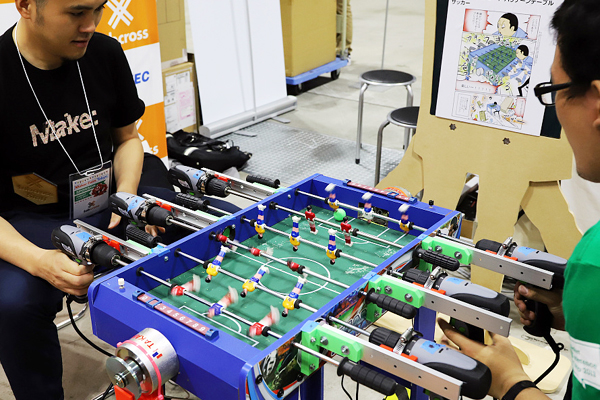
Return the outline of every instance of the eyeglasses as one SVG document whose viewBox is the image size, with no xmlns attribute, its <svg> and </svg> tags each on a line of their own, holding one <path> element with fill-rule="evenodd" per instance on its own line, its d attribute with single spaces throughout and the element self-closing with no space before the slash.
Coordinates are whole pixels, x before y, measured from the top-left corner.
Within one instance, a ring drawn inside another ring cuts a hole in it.
<svg viewBox="0 0 600 400">
<path fill-rule="evenodd" d="M 546 106 L 550 106 L 555 105 L 556 93 L 557 91 L 565 89 L 571 86 L 572 84 L 571 82 L 559 84 L 553 84 L 550 82 L 543 82 L 536 85 L 534 89 L 534 93 L 541 103 Z"/>
</svg>

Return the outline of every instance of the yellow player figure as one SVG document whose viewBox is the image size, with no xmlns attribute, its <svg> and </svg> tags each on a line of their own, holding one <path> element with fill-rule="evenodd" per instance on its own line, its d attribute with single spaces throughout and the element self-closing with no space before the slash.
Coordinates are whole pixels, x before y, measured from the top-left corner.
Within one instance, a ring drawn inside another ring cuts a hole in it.
<svg viewBox="0 0 600 400">
<path fill-rule="evenodd" d="M 329 236 L 329 240 L 328 247 L 326 251 L 327 256 L 330 258 L 330 264 L 334 265 L 337 257 L 336 252 L 336 235 L 335 237 L 336 232 L 333 228 L 328 230 Z"/>
<path fill-rule="evenodd" d="M 220 252 L 212 262 L 207 267 L 206 271 L 208 275 L 205 279 L 206 282 L 211 282 L 212 278 L 218 274 L 221 268 L 221 264 L 226 253 L 229 252 L 229 248 L 225 247 L 226 246 L 221 246 Z"/>
<path fill-rule="evenodd" d="M 339 208 L 339 202 L 336 198 L 335 189 L 336 185 L 334 184 L 329 184 L 325 189 L 328 193 L 329 191 L 329 196 L 327 200 L 327 203 L 334 211 Z"/>
<path fill-rule="evenodd" d="M 264 211 L 267 207 L 264 205 L 260 204 L 257 206 L 258 210 L 258 215 L 257 220 L 255 223 L 255 229 L 258 234 L 259 239 L 262 239 L 265 231 L 264 224 Z"/>
<path fill-rule="evenodd" d="M 282 312 L 282 317 L 287 317 L 289 310 L 294 310 L 296 302 L 303 287 L 307 280 L 305 275 L 299 277 L 297 282 L 294 288 L 285 298 L 282 304 L 284 308 Z"/>
<path fill-rule="evenodd" d="M 270 272 L 268 267 L 262 265 L 258 270 L 253 277 L 245 281 L 242 287 L 243 289 L 240 295 L 244 298 L 248 292 L 252 292 L 255 290 L 256 286 L 260 281 L 260 280 L 265 274 Z"/>
<path fill-rule="evenodd" d="M 294 216 L 292 217 L 293 225 L 292 231 L 289 237 L 290 243 L 291 243 L 293 247 L 293 251 L 297 251 L 300 243 L 299 227 L 300 217 Z"/>
<path fill-rule="evenodd" d="M 402 231 L 406 233 L 409 233 L 410 229 L 409 217 L 407 213 L 409 206 L 408 204 L 404 204 L 399 207 L 399 211 L 401 212 L 401 216 L 399 220 L 399 226 Z"/>
</svg>

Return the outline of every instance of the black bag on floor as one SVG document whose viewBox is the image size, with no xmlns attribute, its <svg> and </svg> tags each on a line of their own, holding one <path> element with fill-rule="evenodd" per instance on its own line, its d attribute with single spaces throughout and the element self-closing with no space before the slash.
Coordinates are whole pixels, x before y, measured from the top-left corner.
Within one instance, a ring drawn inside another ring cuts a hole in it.
<svg viewBox="0 0 600 400">
<path fill-rule="evenodd" d="M 196 168 L 208 168 L 220 172 L 222 172 L 231 167 L 241 169 L 253 154 L 242 151 L 229 140 L 225 141 L 207 138 L 197 133 L 191 133 L 180 130 L 172 134 L 167 132 L 167 142 L 168 156 L 179 161 L 185 165 Z"/>
</svg>

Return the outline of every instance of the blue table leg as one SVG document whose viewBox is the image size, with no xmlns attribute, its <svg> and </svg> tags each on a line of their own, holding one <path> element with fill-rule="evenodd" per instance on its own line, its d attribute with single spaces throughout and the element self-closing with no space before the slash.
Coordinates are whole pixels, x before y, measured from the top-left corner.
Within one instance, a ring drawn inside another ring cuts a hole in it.
<svg viewBox="0 0 600 400">
<path fill-rule="evenodd" d="M 323 400 L 324 396 L 324 369 L 322 366 L 318 371 L 314 373 L 305 380 L 300 387 L 300 396 L 301 400 Z"/>
</svg>

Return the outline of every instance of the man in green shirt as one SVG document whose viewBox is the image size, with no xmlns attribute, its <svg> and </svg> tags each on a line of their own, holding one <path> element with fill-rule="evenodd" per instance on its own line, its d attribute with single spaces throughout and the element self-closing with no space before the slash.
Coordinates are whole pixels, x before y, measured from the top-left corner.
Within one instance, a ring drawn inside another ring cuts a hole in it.
<svg viewBox="0 0 600 400">
<path fill-rule="evenodd" d="M 582 178 L 594 182 L 600 182 L 600 67 L 600 0 L 565 0 L 557 10 L 552 20 L 552 27 L 557 31 L 557 48 L 551 70 L 552 82 L 543 83 L 536 86 L 536 94 L 543 105 L 554 106 L 574 153 L 578 173 Z M 565 283 L 563 292 L 547 291 L 521 284 L 515 286 L 515 302 L 519 310 L 522 324 L 529 325 L 535 318 L 534 313 L 526 309 L 525 300 L 530 299 L 547 304 L 554 317 L 553 328 L 566 330 L 570 336 L 573 365 L 573 379 L 572 398 L 577 400 L 600 399 L 600 290 L 600 222 L 586 232 L 570 258 L 565 273 Z M 548 399 L 542 392 L 532 385 L 508 339 L 492 334 L 493 344 L 486 346 L 468 339 L 460 334 L 444 321 L 439 322 L 447 338 L 459 346 L 464 353 L 486 364 L 492 372 L 492 386 L 489 394 L 496 398 L 508 400 L 526 400 Z"/>
</svg>

